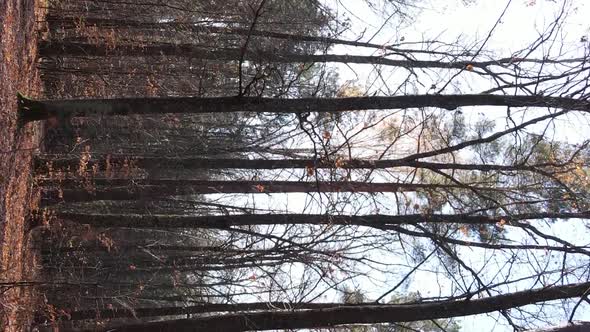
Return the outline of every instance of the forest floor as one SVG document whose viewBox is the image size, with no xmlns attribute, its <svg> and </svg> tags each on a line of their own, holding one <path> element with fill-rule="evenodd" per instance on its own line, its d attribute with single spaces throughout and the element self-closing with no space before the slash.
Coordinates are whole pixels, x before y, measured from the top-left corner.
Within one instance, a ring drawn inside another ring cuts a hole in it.
<svg viewBox="0 0 590 332">
<path fill-rule="evenodd" d="M 40 140 L 40 128 L 38 124 L 28 124 L 22 128 L 17 127 L 17 91 L 29 96 L 36 97 L 41 96 L 42 87 L 36 66 L 38 28 L 37 23 L 44 14 L 39 0 L 0 0 L 0 245 L 0 331 L 22 331 L 27 330 L 32 311 L 39 303 L 31 287 L 11 287 L 6 285 L 18 281 L 31 281 L 35 276 L 36 268 L 34 251 L 30 249 L 29 235 L 26 216 L 36 205 L 31 168 L 32 155 L 38 149 Z"/>
</svg>

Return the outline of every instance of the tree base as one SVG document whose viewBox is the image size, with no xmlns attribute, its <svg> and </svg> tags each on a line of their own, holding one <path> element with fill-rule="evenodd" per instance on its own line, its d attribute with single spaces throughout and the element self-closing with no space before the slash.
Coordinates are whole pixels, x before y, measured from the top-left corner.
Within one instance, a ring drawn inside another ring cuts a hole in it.
<svg viewBox="0 0 590 332">
<path fill-rule="evenodd" d="M 45 120 L 49 117 L 49 115 L 42 103 L 38 101 L 31 99 L 17 91 L 18 118 L 19 127 L 27 123 L 32 121 Z"/>
</svg>

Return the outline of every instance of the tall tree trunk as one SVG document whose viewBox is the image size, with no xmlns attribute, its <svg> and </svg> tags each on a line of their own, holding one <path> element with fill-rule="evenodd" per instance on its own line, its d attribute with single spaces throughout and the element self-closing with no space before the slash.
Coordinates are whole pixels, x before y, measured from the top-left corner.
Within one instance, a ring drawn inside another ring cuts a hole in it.
<svg viewBox="0 0 590 332">
<path fill-rule="evenodd" d="M 472 300 L 443 301 L 418 304 L 398 305 L 365 305 L 343 306 L 321 309 L 286 311 L 268 311 L 250 312 L 183 319 L 124 325 L 113 330 L 121 332 L 157 331 L 161 332 L 170 331 L 217 331 L 232 332 L 253 330 L 298 329 L 329 327 L 347 324 L 361 324 L 406 322 L 455 317 L 486 313 L 514 308 L 540 302 L 576 297 L 584 295 L 590 287 L 590 282 L 557 286 L 511 293 Z"/>
<path fill-rule="evenodd" d="M 468 61 L 449 62 L 425 60 L 398 60 L 377 56 L 342 55 L 334 54 L 311 54 L 283 53 L 261 50 L 243 50 L 239 48 L 223 48 L 217 49 L 203 45 L 185 44 L 171 44 L 167 43 L 149 44 L 143 46 L 131 45 L 117 45 L 114 49 L 102 44 L 82 42 L 40 41 L 39 52 L 41 57 L 68 56 L 177 56 L 220 61 L 237 61 L 241 60 L 283 63 L 319 63 L 328 62 L 385 65 L 389 66 L 415 68 L 450 68 L 461 69 L 473 64 Z M 492 62 L 478 63 L 480 67 L 490 66 Z"/>
<path fill-rule="evenodd" d="M 215 49 L 204 45 L 160 43 L 140 46 L 134 45 L 117 45 L 114 49 L 106 45 L 81 41 L 41 41 L 39 48 L 41 57 L 67 56 L 177 56 L 211 60 L 234 61 L 244 60 L 283 63 L 324 63 L 329 62 L 382 65 L 409 68 L 430 68 L 463 69 L 468 67 L 486 68 L 491 66 L 525 62 L 552 63 L 581 63 L 585 59 L 577 58 L 558 61 L 535 59 L 507 58 L 487 61 L 473 61 L 463 60 L 448 62 L 436 60 L 404 60 L 392 59 L 380 56 L 341 55 L 337 54 L 309 54 L 278 52 L 257 49 L 244 51 L 238 48 L 229 48 Z M 349 41 L 324 37 L 304 36 L 264 31 L 251 31 L 247 29 L 215 27 L 193 28 L 203 32 L 209 31 L 215 33 L 225 32 L 243 35 L 251 35 L 300 41 L 323 42 L 391 50 L 398 53 L 426 53 L 432 55 L 436 54 L 436 51 L 410 50 L 361 42 Z"/>
<path fill-rule="evenodd" d="M 539 213 L 517 214 L 509 216 L 460 215 L 444 214 L 425 215 L 421 214 L 399 215 L 367 215 L 361 216 L 339 215 L 295 214 L 250 214 L 219 216 L 210 215 L 206 216 L 192 216 L 141 214 L 89 214 L 74 212 L 58 212 L 57 217 L 97 227 L 159 228 L 226 228 L 232 226 L 294 224 L 308 224 L 353 225 L 373 227 L 385 227 L 389 225 L 396 225 L 426 223 L 452 223 L 475 224 L 490 224 L 516 222 L 526 220 L 554 218 L 590 218 L 590 212 L 576 213 Z"/>
<path fill-rule="evenodd" d="M 82 18 L 50 15 L 45 18 L 48 23 L 56 28 L 66 28 L 73 29 L 80 25 L 81 20 L 85 25 L 93 25 L 103 28 L 129 28 L 162 30 L 171 29 L 177 31 L 181 30 L 192 31 L 198 33 L 232 35 L 253 36 L 303 42 L 315 42 L 327 45 L 343 45 L 384 50 L 405 54 L 419 53 L 433 55 L 457 56 L 446 52 L 423 49 L 409 49 L 393 46 L 353 40 L 347 40 L 324 36 L 316 36 L 257 30 L 224 26 L 212 26 L 209 21 L 185 22 L 153 22 L 129 20 L 89 17 Z M 463 61 L 448 63 L 448 68 L 463 68 L 468 64 L 476 67 L 483 68 L 494 65 L 501 65 L 528 62 L 541 63 L 566 63 L 583 62 L 584 58 L 578 58 L 562 60 L 542 59 L 532 59 L 508 57 L 481 62 L 475 61 L 469 62 Z"/>
<path fill-rule="evenodd" d="M 517 96 L 478 94 L 466 94 L 464 95 L 411 95 L 384 97 L 315 98 L 284 99 L 276 98 L 242 97 L 213 97 L 209 98 L 189 97 L 141 98 L 97 99 L 65 100 L 55 100 L 35 101 L 19 95 L 20 117 L 21 121 L 45 120 L 52 117 L 65 118 L 98 115 L 106 116 L 113 115 L 185 113 L 218 113 L 242 111 L 253 112 L 295 113 L 318 112 L 339 112 L 355 110 L 392 109 L 399 109 L 429 107 L 436 107 L 452 110 L 462 106 L 499 106 L 522 107 L 542 107 L 561 108 L 565 110 L 581 110 L 586 111 L 590 109 L 590 102 L 571 98 L 536 96 Z"/>
<path fill-rule="evenodd" d="M 271 193 L 356 192 L 372 193 L 389 192 L 412 192 L 422 190 L 438 190 L 463 188 L 466 186 L 451 184 L 421 184 L 387 183 L 347 182 L 305 182 L 283 181 L 219 181 L 197 180 L 167 180 L 93 179 L 92 183 L 96 186 L 90 190 L 83 188 L 67 188 L 79 184 L 79 179 L 64 180 L 40 180 L 39 185 L 52 186 L 43 190 L 43 200 L 47 203 L 54 203 L 62 200 L 66 202 L 77 202 L 99 200 L 143 200 L 176 195 L 213 194 L 226 193 Z M 507 188 L 482 188 L 469 186 L 473 189 L 485 191 L 494 190 L 503 190 Z"/>
<path fill-rule="evenodd" d="M 238 28 L 227 26 L 212 26 L 210 21 L 182 22 L 154 22 L 105 18 L 85 17 L 84 18 L 63 16 L 48 15 L 45 19 L 49 24 L 51 29 L 58 29 L 62 28 L 71 29 L 78 27 L 82 22 L 85 26 L 92 25 L 102 28 L 131 28 L 151 30 L 159 30 L 190 31 L 197 33 L 230 35 L 253 36 L 286 40 L 300 42 L 309 42 L 320 43 L 326 45 L 344 45 L 385 50 L 401 53 L 419 53 L 435 55 L 453 55 L 448 53 L 434 50 L 412 49 L 405 49 L 389 45 L 385 45 L 353 40 L 346 40 L 324 36 L 316 36 L 257 30 L 242 28 Z M 519 62 L 519 59 L 511 58 L 504 58 L 492 61 L 488 61 L 489 65 L 493 65 Z M 530 61 L 527 59 L 522 59 L 522 61 Z"/>
<path fill-rule="evenodd" d="M 69 320 L 79 320 L 100 318 L 101 319 L 106 319 L 132 317 L 147 317 L 179 315 L 220 312 L 242 312 L 258 310 L 285 310 L 308 309 L 321 309 L 339 307 L 353 306 L 357 304 L 333 303 L 301 303 L 279 302 L 255 302 L 251 303 L 226 304 L 210 303 L 206 303 L 181 307 L 179 306 L 174 306 L 143 308 L 130 308 L 87 310 L 73 311 L 68 314 Z M 38 322 L 46 321 L 48 317 L 39 315 L 36 320 Z M 370 306 L 376 304 L 366 304 Z"/>
<path fill-rule="evenodd" d="M 569 323 L 564 325 L 546 328 L 543 328 L 531 330 L 527 330 L 526 332 L 590 332 L 590 322 L 584 321 L 575 321 L 569 325 Z"/>
<path fill-rule="evenodd" d="M 94 156 L 89 160 L 85 161 L 85 168 L 92 169 L 95 165 L 99 171 L 118 165 L 129 164 L 139 168 L 148 169 L 177 167 L 185 169 L 271 169 L 294 168 L 314 168 L 375 169 L 402 167 L 422 168 L 440 170 L 450 169 L 455 170 L 496 171 L 535 171 L 544 166 L 526 165 L 467 164 L 429 162 L 410 160 L 389 160 L 337 159 L 333 160 L 317 159 L 239 159 L 217 158 L 184 157 L 134 156 L 124 155 L 107 155 L 103 156 Z M 35 170 L 40 171 L 46 171 L 48 166 L 51 165 L 52 170 L 77 170 L 80 165 L 81 156 L 63 157 L 51 155 L 42 155 L 35 158 Z"/>
</svg>

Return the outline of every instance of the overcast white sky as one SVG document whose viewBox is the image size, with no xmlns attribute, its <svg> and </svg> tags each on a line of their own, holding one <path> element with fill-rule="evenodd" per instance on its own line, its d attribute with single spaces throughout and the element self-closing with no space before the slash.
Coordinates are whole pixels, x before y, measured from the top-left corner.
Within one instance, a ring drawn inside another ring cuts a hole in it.
<svg viewBox="0 0 590 332">
<path fill-rule="evenodd" d="M 391 44 L 435 39 L 452 43 L 459 39 L 466 45 L 476 45 L 475 50 L 479 47 L 508 5 L 508 9 L 486 44 L 485 50 L 493 50 L 498 57 L 509 57 L 526 47 L 543 33 L 564 4 L 563 0 L 518 0 L 508 1 L 486 0 L 473 0 L 467 5 L 461 0 L 427 1 L 411 20 L 401 23 L 394 21 L 375 36 L 373 43 Z M 581 40 L 589 34 L 590 1 L 579 0 L 566 7 L 567 15 L 560 38 L 564 50 L 574 57 L 582 56 L 588 43 Z M 364 30 L 364 36 L 373 36 L 384 20 L 379 17 L 360 0 L 340 0 L 336 6 L 341 14 L 351 18 L 353 33 L 347 36 L 354 39 Z M 473 316 L 461 320 L 462 331 L 511 331 L 508 326 L 496 325 L 495 319 L 482 316 Z M 573 220 L 567 222 L 558 222 L 552 226 L 552 231 L 576 243 L 587 243 L 587 233 L 580 231 L 580 224 Z M 410 289 L 421 290 L 424 296 L 438 293 L 438 282 L 433 280 L 434 275 L 423 272 L 416 275 Z M 338 66 L 343 80 L 354 80 L 359 76 L 358 84 L 363 85 L 370 84 L 373 78 L 367 65 L 360 71 L 356 65 L 354 73 L 348 66 Z M 577 141 L 589 138 L 588 126 L 579 124 L 565 128 L 560 135 L 567 141 Z M 483 257 L 483 251 L 465 249 L 460 251 L 464 258 L 476 267 L 491 257 Z M 584 308 L 579 308 L 575 318 L 579 320 L 590 320 L 590 312 Z M 463 86 L 464 92 L 478 92 L 486 88 L 478 88 L 480 82 L 467 80 L 473 85 L 467 87 Z M 332 51 L 339 54 L 350 52 L 346 47 L 338 47 Z M 514 271 L 514 273 L 528 274 L 530 270 Z M 556 313 L 564 313 L 562 309 L 555 309 Z M 373 50 L 367 50 L 366 55 L 370 55 Z M 393 74 L 390 79 L 395 82 L 396 78 Z M 539 49 L 544 53 L 547 49 Z M 498 313 L 491 316 L 498 317 Z M 512 236 L 518 237 L 516 233 Z"/>
<path fill-rule="evenodd" d="M 400 23 L 394 19 L 371 42 L 390 45 L 402 42 L 419 42 L 425 40 L 436 40 L 454 43 L 458 40 L 464 45 L 470 45 L 477 49 L 495 24 L 509 2 L 493 0 L 432 0 L 423 2 L 423 8 L 411 11 L 412 18 Z M 564 2 L 559 0 L 512 0 L 505 14 L 486 44 L 485 50 L 494 52 L 496 57 L 509 57 L 526 47 L 541 34 L 553 20 Z M 568 16 L 560 38 L 566 51 L 573 57 L 581 56 L 588 44 L 580 40 L 589 34 L 590 1 L 580 0 L 567 7 Z M 325 0 L 337 12 L 351 19 L 352 31 L 346 35 L 346 39 L 357 39 L 362 33 L 364 42 L 380 28 L 383 18 L 377 15 L 360 0 Z M 306 195 L 302 194 L 276 195 L 256 194 L 249 197 L 251 203 L 256 201 L 256 206 L 288 209 L 293 212 L 302 212 Z M 414 276 L 408 290 L 419 290 L 424 297 L 449 293 L 438 286 L 448 287 L 448 281 L 436 280 L 438 273 L 431 273 L 425 269 L 438 269 L 436 261 Z M 474 249 L 462 248 L 460 252 L 461 257 L 475 268 L 485 265 L 487 273 L 494 274 L 497 266 L 489 261 L 503 264 L 511 253 L 493 253 Z M 496 325 L 496 318 L 500 315 L 493 313 L 490 318 L 483 315 L 470 317 L 460 320 L 462 331 L 512 331 L 507 325 Z M 337 66 L 342 81 L 355 80 L 357 85 L 364 86 L 372 83 L 372 65 Z M 589 243 L 587 233 L 580 231 L 580 225 L 574 219 L 567 222 L 559 222 L 551 226 L 552 232 L 578 244 Z M 561 131 L 560 138 L 572 142 L 588 138 L 588 125 L 578 123 Z M 467 72 L 457 80 L 463 82 L 460 91 L 476 93 L 486 89 L 484 81 Z M 391 280 L 382 287 L 362 285 L 368 291 L 369 299 L 373 299 L 382 293 L 386 285 L 391 285 L 397 280 Z M 332 49 L 329 53 L 340 54 L 362 54 L 359 50 L 340 46 Z M 583 304 L 574 317 L 579 320 L 590 320 L 590 312 Z M 523 266 L 512 270 L 513 275 L 530 275 L 535 267 Z M 401 78 L 398 71 L 393 70 L 387 78 L 389 84 L 395 85 Z M 555 264 L 561 262 L 562 257 L 548 258 L 540 254 L 539 261 Z M 553 311 L 562 318 L 567 309 L 556 307 Z M 505 109 L 497 109 L 499 119 L 505 117 Z M 523 290 L 528 284 L 524 283 L 510 290 Z M 418 89 L 417 93 L 426 93 L 431 82 L 427 82 L 423 91 Z M 366 49 L 364 55 L 371 55 L 376 50 Z M 442 79 L 434 77 L 432 83 L 440 84 Z M 399 260 L 392 254 L 390 258 L 384 257 L 379 259 Z M 337 298 L 324 298 L 323 301 L 337 301 Z M 518 238 L 518 232 L 514 231 L 511 238 Z M 392 211 L 381 211 L 381 213 L 392 213 Z M 540 49 L 540 55 L 547 49 Z M 486 117 L 491 113 L 486 109 Z M 378 85 L 371 88 L 377 90 Z M 453 89 L 445 92 L 452 93 Z"/>
</svg>

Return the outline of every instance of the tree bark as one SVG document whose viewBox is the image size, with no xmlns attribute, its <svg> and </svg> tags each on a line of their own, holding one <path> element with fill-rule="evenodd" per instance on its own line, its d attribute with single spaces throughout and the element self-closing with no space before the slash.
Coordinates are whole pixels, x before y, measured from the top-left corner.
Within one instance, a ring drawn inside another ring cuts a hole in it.
<svg viewBox="0 0 590 332">
<path fill-rule="evenodd" d="M 238 61 L 242 60 L 281 63 L 321 63 L 330 62 L 380 65 L 413 68 L 450 68 L 461 69 L 473 64 L 468 61 L 447 62 L 432 60 L 400 60 L 377 56 L 344 55 L 334 54 L 314 54 L 282 53 L 256 49 L 243 51 L 239 48 L 219 48 L 219 49 L 191 44 L 171 44 L 167 43 L 149 44 L 141 46 L 133 45 L 117 45 L 114 49 L 102 44 L 82 42 L 40 41 L 39 52 L 41 57 L 68 56 L 166 56 L 174 56 L 223 61 Z M 481 66 L 485 66 L 482 62 Z"/>
<path fill-rule="evenodd" d="M 408 322 L 444 318 L 458 317 L 492 312 L 500 310 L 506 310 L 535 303 L 581 296 L 590 288 L 590 282 L 586 282 L 517 292 L 471 300 L 442 301 L 417 304 L 399 305 L 361 305 L 320 309 L 285 311 L 265 311 L 209 316 L 190 319 L 183 319 L 124 325 L 110 331 L 122 332 L 157 331 L 163 332 L 170 331 L 196 331 L 200 332 L 207 331 L 232 332 L 254 330 L 289 329 L 300 329 L 326 327 L 348 324 L 366 324 Z"/>
<path fill-rule="evenodd" d="M 183 195 L 233 193 L 271 193 L 356 192 L 372 193 L 387 192 L 411 192 L 423 190 L 438 190 L 464 188 L 464 185 L 387 183 L 347 182 L 305 182 L 283 181 L 219 181 L 197 180 L 183 180 L 101 179 L 93 179 L 92 183 L 97 186 L 90 191 L 84 188 L 68 188 L 68 186 L 78 186 L 80 179 L 67 179 L 65 180 L 39 180 L 39 185 L 52 187 L 43 190 L 43 200 L 47 203 L 55 203 L 62 200 L 66 202 L 78 202 L 98 200 L 142 200 L 168 196 Z M 481 188 L 470 186 L 478 190 L 504 190 L 491 188 Z"/>
<path fill-rule="evenodd" d="M 409 49 L 397 47 L 394 45 L 386 45 L 360 41 L 356 40 L 346 40 L 332 37 L 322 36 L 315 36 L 285 33 L 273 31 L 254 30 L 243 28 L 234 28 L 227 26 L 221 26 L 205 25 L 210 22 L 153 22 L 104 18 L 86 17 L 82 20 L 85 25 L 93 25 L 104 28 L 130 28 L 164 30 L 167 29 L 180 30 L 184 29 L 198 33 L 214 34 L 253 36 L 304 42 L 315 42 L 327 45 L 344 45 L 369 48 L 392 51 L 397 53 L 408 54 L 418 53 L 436 55 L 459 56 L 451 53 L 425 49 Z M 476 67 L 483 68 L 494 65 L 501 65 L 526 62 L 543 63 L 565 63 L 584 62 L 583 58 L 566 59 L 561 61 L 549 59 L 531 59 L 510 57 L 481 62 L 477 61 L 468 62 L 463 61 L 447 63 L 449 68 L 464 68 L 468 64 Z M 50 25 L 54 25 L 58 28 L 68 28 L 72 29 L 78 27 L 81 21 L 79 17 L 66 17 L 50 15 L 45 18 Z M 462 56 L 469 57 L 472 55 L 466 54 Z"/>
<path fill-rule="evenodd" d="M 590 332 L 590 322 L 584 321 L 575 321 L 571 324 L 567 324 L 553 327 L 536 329 L 532 330 L 528 330 L 525 332 Z"/>
<path fill-rule="evenodd" d="M 244 111 L 251 112 L 299 113 L 312 112 L 339 112 L 357 110 L 370 110 L 399 109 L 429 107 L 435 107 L 453 110 L 462 106 L 499 106 L 522 107 L 547 107 L 586 111 L 590 109 L 590 102 L 571 98 L 536 96 L 516 96 L 481 94 L 467 94 L 463 95 L 412 95 L 381 97 L 316 98 L 283 99 L 277 98 L 242 97 L 213 97 L 209 98 L 189 97 L 141 98 L 94 99 L 36 101 L 19 96 L 19 112 L 20 120 L 24 122 L 39 120 L 45 120 L 52 117 L 65 118 L 98 115 L 104 116 L 142 114 L 191 113 L 218 113 Z"/>
<path fill-rule="evenodd" d="M 300 303 L 278 302 L 255 302 L 251 303 L 226 304 L 208 303 L 181 307 L 175 306 L 144 308 L 136 308 L 130 309 L 126 308 L 112 309 L 88 310 L 73 311 L 69 313 L 68 320 L 103 319 L 107 319 L 131 317 L 147 317 L 179 315 L 220 312 L 242 312 L 258 310 L 286 310 L 309 309 L 321 309 L 338 307 L 343 306 L 353 306 L 356 304 L 336 303 Z M 36 321 L 41 322 L 46 320 L 47 318 L 39 315 Z M 376 305 L 374 303 L 366 305 Z"/>
<path fill-rule="evenodd" d="M 282 63 L 325 63 L 330 62 L 381 65 L 410 68 L 427 68 L 464 69 L 468 67 L 485 68 L 495 65 L 503 65 L 522 62 L 555 63 L 559 61 L 513 58 L 503 58 L 487 61 L 474 61 L 462 60 L 450 62 L 435 60 L 404 60 L 392 59 L 381 56 L 371 56 L 328 54 L 309 54 L 278 52 L 257 49 L 244 51 L 242 60 L 242 49 L 236 48 L 226 48 L 214 49 L 203 45 L 162 43 L 139 46 L 135 45 L 117 45 L 114 49 L 103 44 L 80 41 L 39 41 L 40 56 L 44 57 L 65 56 L 172 56 L 187 57 L 210 60 L 237 61 L 243 60 Z M 251 35 L 274 38 L 287 39 L 304 42 L 323 42 L 362 47 L 378 48 L 384 50 L 388 50 L 398 53 L 418 53 L 436 54 L 436 51 L 410 50 L 361 42 L 348 41 L 332 38 L 308 36 L 299 36 L 281 33 L 262 31 L 251 31 L 247 29 L 228 29 L 220 27 L 199 28 L 204 32 L 209 29 L 212 33 L 226 32 L 244 35 Z M 581 58 L 563 60 L 562 63 L 584 62 Z"/>
<path fill-rule="evenodd" d="M 590 218 L 590 212 L 578 213 L 540 213 L 518 214 L 510 216 L 457 215 L 445 214 L 424 215 L 420 214 L 400 215 L 367 215 L 361 216 L 339 215 L 295 214 L 251 214 L 220 216 L 209 215 L 203 216 L 162 215 L 146 214 L 87 214 L 75 212 L 58 212 L 56 217 L 98 227 L 158 228 L 225 228 L 233 226 L 290 224 L 339 225 L 353 225 L 373 227 L 385 227 L 389 225 L 397 225 L 427 223 L 456 223 L 481 225 L 486 224 L 507 223 L 528 220 L 558 218 Z"/>
<path fill-rule="evenodd" d="M 297 159 L 239 159 L 188 157 L 131 156 L 125 155 L 100 155 L 85 161 L 85 168 L 90 169 L 96 166 L 98 170 L 104 170 L 109 166 L 129 164 L 139 168 L 148 169 L 176 167 L 187 169 L 264 169 L 303 168 L 332 169 L 336 168 L 351 169 L 380 169 L 402 167 L 422 168 L 440 170 L 472 170 L 485 172 L 492 171 L 535 171 L 544 165 L 511 165 L 443 163 L 393 159 L 395 160 L 379 160 L 347 159 L 337 160 Z M 40 172 L 46 171 L 49 164 L 53 170 L 74 171 L 79 168 L 82 156 L 64 157 L 49 155 L 35 157 L 35 169 Z"/>
</svg>

